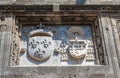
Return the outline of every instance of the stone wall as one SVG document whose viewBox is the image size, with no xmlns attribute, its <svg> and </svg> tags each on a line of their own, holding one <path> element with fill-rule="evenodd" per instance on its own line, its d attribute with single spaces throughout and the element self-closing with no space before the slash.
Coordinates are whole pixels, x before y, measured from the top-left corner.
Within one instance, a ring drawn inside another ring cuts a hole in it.
<svg viewBox="0 0 120 78">
<path fill-rule="evenodd" d="M 102 38 L 102 41 L 104 49 L 104 58 L 106 63 L 105 65 L 97 66 L 62 66 L 54 67 L 56 66 L 49 67 L 45 66 L 41 67 L 38 66 L 34 67 L 24 67 L 14 66 L 18 64 L 19 64 L 19 58 L 17 58 L 18 55 L 16 54 L 19 54 L 19 44 L 18 44 L 20 40 L 18 37 L 20 37 L 20 32 L 17 30 L 16 29 L 22 24 L 16 23 L 17 18 L 15 13 L 20 13 L 21 12 L 30 14 L 32 12 L 31 9 L 32 8 L 27 8 L 28 12 L 26 12 L 25 8 L 23 11 L 22 8 L 19 12 L 19 10 L 15 11 L 17 12 L 9 10 L 5 11 L 5 10 L 10 8 L 3 8 L 4 10 L 1 10 L 0 17 L 0 78 L 119 78 L 120 76 L 120 32 L 120 20 L 119 3 L 120 5 L 119 0 L 86 0 L 88 1 L 80 0 L 56 0 L 0 0 L 0 3 L 1 5 L 6 4 L 23 4 L 28 5 L 28 4 L 32 5 L 36 4 L 91 4 L 91 5 L 94 4 L 118 4 L 118 10 L 107 9 L 107 11 L 103 8 L 99 10 L 100 9 L 95 10 L 94 8 L 93 10 L 89 8 L 87 9 L 81 8 L 83 9 L 77 10 L 78 14 L 80 12 L 89 13 L 96 13 L 97 15 L 97 19 L 98 23 L 97 24 L 99 25 Z M 17 44 L 17 48 L 15 48 L 15 52 L 14 54 L 13 51 L 13 45 Z M 54 10 L 58 12 L 59 12 L 59 6 L 57 6 L 57 9 Z M 71 10 L 69 9 L 65 10 L 60 10 L 63 11 L 67 11 Z M 15 53 L 15 58 L 12 57 Z M 14 40 L 17 43 L 13 43 Z M 93 8 L 96 6 L 93 5 Z M 55 6 L 53 7 L 56 8 L 56 7 Z M 13 31 L 14 29 L 14 33 Z"/>
<path fill-rule="evenodd" d="M 108 64 L 100 66 L 63 66 L 53 67 L 55 66 L 49 67 L 25 67 L 11 66 L 10 64 L 11 62 L 9 58 L 10 58 L 11 45 L 12 41 L 12 28 L 15 27 L 15 19 L 13 14 L 6 13 L 8 14 L 2 14 L 1 20 L 0 25 L 1 23 L 1 29 L 0 31 L 1 35 L 0 52 L 1 53 L 0 56 L 0 74 L 1 78 L 118 78 L 120 77 L 119 74 L 120 70 L 119 63 L 120 63 L 119 56 L 119 40 L 117 28 L 119 26 L 117 23 L 117 19 L 119 22 L 119 17 L 118 19 L 119 14 L 99 13 L 98 17 L 99 17 L 98 19 L 103 42 L 105 49 L 105 59 L 108 59 L 105 61 L 108 61 Z M 3 21 L 5 22 L 2 22 Z"/>
</svg>

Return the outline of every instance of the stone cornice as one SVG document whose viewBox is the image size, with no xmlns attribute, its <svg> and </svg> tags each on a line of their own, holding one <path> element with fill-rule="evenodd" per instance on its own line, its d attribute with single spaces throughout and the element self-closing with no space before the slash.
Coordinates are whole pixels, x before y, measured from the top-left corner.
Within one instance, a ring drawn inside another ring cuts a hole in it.
<svg viewBox="0 0 120 78">
<path fill-rule="evenodd" d="M 71 5 L 73 6 L 69 5 L 60 5 L 60 11 L 73 11 L 71 10 L 75 11 L 84 10 L 93 11 L 91 10 L 100 11 L 119 11 L 120 9 L 120 5 Z"/>
<path fill-rule="evenodd" d="M 120 10 L 120 5 L 59 5 L 59 10 L 57 10 L 61 12 L 62 11 L 104 11 L 102 12 L 111 11 L 115 11 L 119 12 Z M 53 8 L 54 5 L 0 5 L 0 12 L 27 12 L 32 11 L 32 12 L 36 11 L 43 12 L 50 12 L 54 11 Z"/>
</svg>

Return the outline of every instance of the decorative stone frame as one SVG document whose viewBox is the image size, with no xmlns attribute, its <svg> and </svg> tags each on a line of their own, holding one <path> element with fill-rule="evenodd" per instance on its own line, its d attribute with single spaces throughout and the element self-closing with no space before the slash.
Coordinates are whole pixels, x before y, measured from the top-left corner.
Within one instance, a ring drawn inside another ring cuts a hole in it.
<svg viewBox="0 0 120 78">
<path fill-rule="evenodd" d="M 104 46 L 102 42 L 102 36 L 100 32 L 100 28 L 98 23 L 99 23 L 98 17 L 97 14 L 88 13 L 86 14 L 78 13 L 74 12 L 76 13 L 70 13 L 69 15 L 69 12 L 67 13 L 62 12 L 64 13 L 62 14 L 58 12 L 57 13 L 57 14 L 56 13 L 52 13 L 51 11 L 50 16 L 48 15 L 47 17 L 41 16 L 39 17 L 44 19 L 40 21 L 42 21 L 41 23 L 49 25 L 67 25 L 65 24 L 70 25 L 72 24 L 74 27 L 74 25 L 78 25 L 78 26 L 82 24 L 82 25 L 86 25 L 84 24 L 88 25 L 90 24 L 92 28 L 93 34 L 93 39 L 95 47 L 95 51 L 96 61 L 95 60 L 96 64 L 97 65 L 104 65 L 108 63 L 106 59 L 104 57 L 104 51 L 105 53 L 103 46 Z M 21 30 L 22 27 L 22 26 L 27 25 L 28 25 L 28 22 L 30 26 L 31 25 L 36 25 L 40 23 L 41 22 L 38 22 L 36 23 L 37 20 L 40 20 L 35 17 L 36 19 L 35 21 L 33 20 L 34 18 L 33 16 L 31 20 L 28 18 L 31 16 L 27 16 L 26 18 L 25 14 L 23 18 L 20 17 L 24 14 L 18 15 L 20 14 L 16 15 L 16 23 L 18 23 L 19 29 L 20 30 Z M 19 67 L 19 62 L 18 62 L 20 58 L 20 53 L 18 52 L 14 52 L 19 54 L 14 54 L 17 56 L 18 60 L 16 60 L 17 64 L 15 66 L 18 64 Z M 53 20 L 48 22 L 43 22 L 47 19 L 44 18 L 48 18 L 52 19 L 53 17 Z M 74 21 L 72 22 L 72 19 L 79 19 L 79 21 L 75 22 L 77 21 Z M 28 21 L 34 21 L 31 23 Z M 18 34 L 19 36 L 21 31 L 20 31 L 19 31 L 19 34 Z M 55 14 L 56 14 L 56 16 L 54 16 Z M 19 41 L 21 40 L 19 39 L 18 39 Z M 51 17 L 52 14 L 53 16 Z M 25 20 L 28 19 L 30 20 Z M 70 19 L 71 19 L 71 20 L 67 20 Z M 50 23 L 53 22 L 55 23 Z M 19 49 L 18 51 L 20 51 Z M 16 59 L 15 57 L 14 59 Z M 59 16 L 60 15 L 62 16 Z M 57 20 L 54 20 L 55 19 Z"/>
<path fill-rule="evenodd" d="M 58 78 L 62 78 L 73 77 L 77 78 L 81 77 L 90 78 L 117 78 L 117 75 L 119 78 L 119 71 L 120 71 L 117 58 L 116 50 L 114 42 L 114 37 L 112 31 L 113 33 L 112 24 L 110 22 L 110 17 L 107 12 L 101 12 L 97 13 L 95 12 L 95 16 L 99 25 L 102 39 L 101 39 L 102 41 L 104 53 L 105 63 L 107 65 L 97 66 L 71 66 L 49 67 L 26 67 L 28 68 L 20 67 L 15 67 L 16 64 L 12 64 L 10 65 L 5 63 L 8 62 L 8 56 L 7 56 L 1 59 L 5 61 L 3 61 L 2 68 L 0 68 L 4 71 L 0 74 L 3 75 L 0 77 L 5 77 L 5 76 L 9 78 L 12 77 L 10 78 L 18 77 L 22 78 L 29 77 L 43 77 Z M 17 15 L 18 14 L 12 14 L 11 17 L 14 23 L 10 24 L 10 27 L 15 26 L 15 17 L 16 15 L 16 20 L 19 19 Z M 16 24 L 17 26 L 21 26 L 22 24 L 19 20 Z M 9 53 L 8 49 L 5 48 L 3 52 L 8 51 Z M 9 37 L 5 37 L 5 38 L 7 41 Z M 91 22 L 96 22 L 95 20 Z M 91 12 L 91 14 L 94 13 L 94 12 Z M 6 55 L 7 55 L 7 53 L 3 54 Z M 10 35 L 12 34 L 10 33 L 9 33 Z M 7 45 L 9 44 L 10 45 L 8 42 Z M 18 37 L 21 35 L 17 36 Z M 15 66 L 12 66 L 13 65 Z"/>
<path fill-rule="evenodd" d="M 106 76 L 105 71 L 106 71 L 109 70 L 110 70 L 111 73 L 112 69 L 111 71 L 111 67 L 109 67 L 109 63 L 111 63 L 107 61 L 109 61 L 107 56 L 104 55 L 105 53 L 106 55 L 106 48 L 102 46 L 105 46 L 104 43 L 105 42 L 102 35 L 104 33 L 100 31 L 102 31 L 101 26 L 99 23 L 100 23 L 100 18 L 98 17 L 101 17 L 97 14 L 94 15 L 96 16 L 92 16 L 92 17 L 92 21 L 89 21 L 91 18 L 91 17 L 89 18 L 86 17 L 88 16 L 82 16 L 82 23 L 79 23 L 79 25 L 81 24 L 85 25 L 83 24 L 90 24 L 95 27 L 92 27 L 93 30 L 97 30 L 99 31 L 94 31 L 93 33 L 95 41 L 96 43 L 97 41 L 97 45 L 95 42 L 96 48 L 99 46 L 101 46 L 102 49 L 103 47 L 103 51 L 99 51 L 98 55 L 97 53 L 96 55 L 98 60 L 97 59 L 97 63 L 99 63 L 99 64 L 95 66 L 81 66 L 83 67 L 79 66 L 67 66 L 63 67 L 65 66 L 55 67 L 31 67 L 33 68 L 29 67 L 31 68 L 28 67 L 28 70 L 31 69 L 33 70 L 27 71 L 27 69 L 23 71 L 26 72 L 30 72 L 32 73 L 37 72 L 42 73 L 43 70 L 45 75 L 46 72 L 48 75 L 46 76 L 51 76 L 48 73 L 51 72 L 53 73 L 53 77 L 52 75 L 51 78 L 55 78 L 59 77 L 55 74 L 61 73 L 61 75 L 59 75 L 60 78 L 73 77 L 77 78 L 78 77 L 82 75 L 84 77 L 88 77 L 92 78 L 96 77 L 105 78 L 105 74 Z M 15 68 L 19 69 L 23 70 L 23 67 L 21 67 L 19 68 L 19 64 L 17 65 L 16 66 L 14 62 L 14 66 L 9 69 L 15 70 Z M 22 19 L 23 18 L 18 18 L 18 16 L 16 16 L 16 19 L 19 23 L 18 24 L 21 29 L 22 23 L 22 22 L 18 21 Z M 18 71 L 14 73 L 18 74 L 16 75 L 22 74 L 22 75 L 26 75 L 25 73 L 23 74 L 20 71 L 19 72 L 19 74 Z M 101 52 L 104 56 L 100 56 L 99 58 L 99 54 L 101 54 Z M 91 73 L 87 74 L 88 70 Z M 97 71 L 101 73 L 101 74 L 95 72 Z M 87 22 L 83 20 L 86 20 L 89 22 L 85 23 Z M 44 77 L 44 75 L 41 75 L 41 77 Z M 66 73 L 62 74 L 63 71 Z M 97 35 L 97 37 L 99 38 L 95 39 Z M 81 71 L 84 73 L 79 73 Z M 45 70 L 49 70 L 50 71 L 45 71 Z M 23 23 L 23 25 L 25 25 L 24 22 Z M 56 25 L 60 25 L 58 24 L 60 23 L 56 24 Z M 103 62 L 98 61 L 101 60 Z M 100 67 L 99 65 L 100 63 L 101 65 Z M 110 74 L 109 72 L 106 74 Z M 34 75 L 33 75 L 34 77 L 36 76 Z M 98 34 L 95 33 L 97 32 Z M 95 49 L 98 50 L 100 49 Z M 103 58 L 105 59 L 100 59 Z M 62 22 L 61 24 L 63 24 Z M 106 30 L 108 30 L 107 28 Z M 102 70 L 106 70 L 104 71 Z M 69 74 L 68 72 L 69 70 Z"/>
</svg>

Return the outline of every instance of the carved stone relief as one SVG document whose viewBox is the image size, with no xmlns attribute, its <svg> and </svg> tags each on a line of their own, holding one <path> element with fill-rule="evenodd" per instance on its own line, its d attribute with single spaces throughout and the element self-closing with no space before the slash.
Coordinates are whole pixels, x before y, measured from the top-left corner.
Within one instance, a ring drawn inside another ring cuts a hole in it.
<svg viewBox="0 0 120 78">
<path fill-rule="evenodd" d="M 10 65 L 13 66 L 20 64 L 19 63 L 20 58 L 19 60 L 20 56 L 20 37 L 19 39 L 20 36 L 19 31 L 19 27 L 15 25 L 15 26 L 12 27 L 12 37 L 11 35 L 12 39 L 11 44 L 11 48 L 10 61 Z"/>
<path fill-rule="evenodd" d="M 20 66 L 26 66 L 26 62 L 27 64 L 27 66 L 32 66 L 30 65 L 36 66 L 36 64 L 42 66 L 42 65 L 47 66 L 65 65 L 95 65 L 95 54 L 93 41 L 92 37 L 92 33 L 91 26 L 87 25 L 89 26 L 45 26 L 41 24 L 40 25 L 34 26 L 29 26 L 23 27 L 21 33 L 22 31 L 22 41 L 21 50 L 22 54 L 20 58 Z"/>
</svg>

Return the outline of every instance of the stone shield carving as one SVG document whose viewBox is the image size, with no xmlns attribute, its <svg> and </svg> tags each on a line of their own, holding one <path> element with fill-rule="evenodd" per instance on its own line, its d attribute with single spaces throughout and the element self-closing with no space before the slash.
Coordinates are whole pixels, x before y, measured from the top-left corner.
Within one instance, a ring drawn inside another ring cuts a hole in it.
<svg viewBox="0 0 120 78">
<path fill-rule="evenodd" d="M 49 35 L 45 32 L 44 34 L 44 32 L 40 32 L 39 30 L 39 32 L 35 31 L 36 34 L 37 32 L 37 35 L 33 33 L 33 32 L 31 33 L 35 35 L 30 37 L 29 36 L 28 49 L 28 53 L 30 56 L 32 58 L 36 60 L 41 61 L 49 58 L 51 54 L 53 52 L 53 48 L 52 44 L 53 46 L 52 41 L 52 37 L 48 36 Z"/>
</svg>

